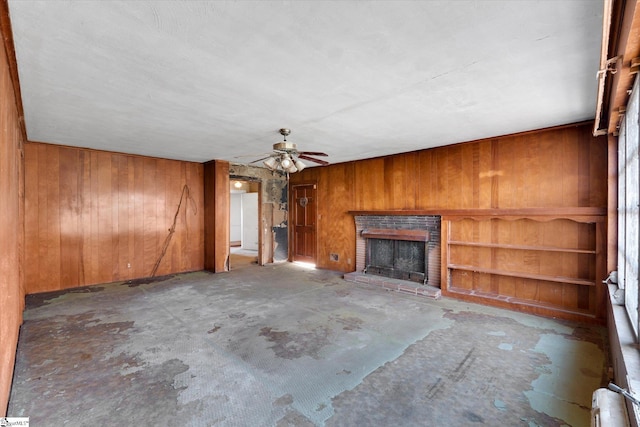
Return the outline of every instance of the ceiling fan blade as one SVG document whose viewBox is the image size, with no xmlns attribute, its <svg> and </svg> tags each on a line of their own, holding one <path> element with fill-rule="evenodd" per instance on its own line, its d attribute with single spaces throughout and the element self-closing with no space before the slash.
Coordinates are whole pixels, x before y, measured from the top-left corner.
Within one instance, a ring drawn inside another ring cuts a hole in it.
<svg viewBox="0 0 640 427">
<path fill-rule="evenodd" d="M 298 156 L 299 158 L 314 162 L 325 166 L 330 164 L 329 162 L 322 160 L 313 158 L 308 156 L 304 154 L 299 154 Z"/>
<path fill-rule="evenodd" d="M 255 152 L 252 154 L 240 155 L 232 157 L 234 158 L 241 158 L 250 157 L 254 157 L 262 155 L 269 155 L 272 153 L 264 151 L 266 152 Z"/>
<path fill-rule="evenodd" d="M 307 155 L 320 156 L 328 156 L 328 154 L 320 152 L 314 152 L 304 151 L 300 151 L 299 154 Z"/>
<path fill-rule="evenodd" d="M 266 156 L 268 157 L 261 158 L 253 161 L 248 164 L 252 164 L 255 163 L 262 161 L 263 160 L 269 159 L 268 158 L 272 156 Z"/>
</svg>

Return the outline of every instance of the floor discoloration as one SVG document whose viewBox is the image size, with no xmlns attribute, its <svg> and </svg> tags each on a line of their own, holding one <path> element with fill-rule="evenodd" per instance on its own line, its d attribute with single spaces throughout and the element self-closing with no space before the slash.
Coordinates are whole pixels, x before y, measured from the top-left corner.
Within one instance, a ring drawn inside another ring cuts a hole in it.
<svg viewBox="0 0 640 427">
<path fill-rule="evenodd" d="M 329 344 L 329 328 L 323 326 L 319 326 L 308 332 L 296 333 L 290 333 L 287 331 L 275 331 L 269 327 L 265 327 L 260 330 L 259 336 L 264 336 L 270 342 L 274 344 L 270 347 L 278 357 L 289 359 L 295 359 L 306 355 L 317 360 L 319 351 L 325 346 Z"/>
<path fill-rule="evenodd" d="M 163 282 L 172 278 L 176 276 L 173 275 L 167 275 L 163 276 L 157 276 L 128 280 L 122 284 L 129 287 L 136 287 L 142 285 L 150 284 L 154 283 Z"/>
<path fill-rule="evenodd" d="M 576 345 L 585 346 L 584 364 L 604 369 L 603 349 L 594 343 L 574 341 L 575 337 L 544 328 L 542 336 L 545 351 L 541 348 L 539 331 L 510 318 L 463 311 L 444 315 L 455 320 L 456 325 L 446 330 L 436 331 L 409 347 L 402 357 L 381 367 L 370 375 L 357 387 L 334 398 L 335 415 L 326 424 L 343 426 L 359 423 L 367 425 L 389 425 L 401 419 L 408 425 L 446 425 L 443 420 L 455 418 L 459 421 L 450 425 L 482 424 L 489 425 L 518 425 L 524 420 L 532 426 L 589 425 L 590 405 L 574 413 L 572 399 L 582 398 L 577 389 L 562 393 L 545 382 L 546 378 L 566 378 L 567 384 L 574 384 L 589 393 L 601 386 L 600 375 L 579 375 L 580 365 L 570 369 L 569 364 L 574 363 L 565 351 Z M 553 355 L 547 353 L 546 335 L 553 337 L 554 348 L 565 355 L 563 370 L 551 369 Z M 543 407 L 529 397 L 531 392 L 536 397 L 542 396 L 535 389 L 547 389 L 544 401 L 547 407 Z M 509 355 L 504 354 L 504 339 L 509 339 Z M 602 341 L 602 328 L 594 327 L 599 333 L 592 335 Z M 564 412 L 554 409 L 563 406 Z"/>
<path fill-rule="evenodd" d="M 35 294 L 27 295 L 25 299 L 28 307 L 36 308 L 50 303 L 51 301 L 69 294 L 86 293 L 95 293 L 100 292 L 104 290 L 104 286 L 86 286 L 84 287 L 74 288 L 61 291 L 57 291 Z"/>
<path fill-rule="evenodd" d="M 259 267 L 251 264 L 219 276 L 201 271 L 130 286 L 126 283 L 109 284 L 86 290 L 30 298 L 24 315 L 9 406 L 10 416 L 29 416 L 34 425 L 141 425 L 160 424 L 233 426 L 238 425 L 284 426 L 421 425 L 522 425 L 557 426 L 583 422 L 588 415 L 587 398 L 594 389 L 606 383 L 606 330 L 601 327 L 562 322 L 446 299 L 438 301 L 385 291 L 377 287 L 343 281 L 337 273 L 285 265 Z"/>
</svg>

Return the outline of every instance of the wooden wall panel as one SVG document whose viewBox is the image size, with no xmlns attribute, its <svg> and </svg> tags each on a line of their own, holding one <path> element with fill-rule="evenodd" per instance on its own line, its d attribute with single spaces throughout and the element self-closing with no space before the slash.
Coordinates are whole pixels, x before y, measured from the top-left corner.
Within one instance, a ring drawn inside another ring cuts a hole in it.
<svg viewBox="0 0 640 427">
<path fill-rule="evenodd" d="M 26 261 L 31 267 L 27 272 L 25 281 L 27 293 L 51 291 L 99 283 L 118 281 L 151 276 L 155 265 L 160 257 L 180 201 L 184 186 L 188 186 L 190 198 L 184 197 L 174 232 L 155 275 L 161 275 L 202 269 L 204 260 L 202 243 L 203 217 L 202 164 L 151 158 L 38 143 L 27 143 L 25 148 L 26 188 Z"/>
<path fill-rule="evenodd" d="M 5 45 L 11 45 L 10 38 L 4 35 L 11 33 L 8 27 L 8 13 L 6 3 L 1 3 L 0 8 L 0 28 L 4 43 L 0 43 L 0 124 L 0 199 L 0 417 L 5 416 L 12 378 L 19 330 L 22 320 L 22 312 L 24 305 L 24 192 L 23 131 L 20 118 L 21 111 L 18 105 L 18 98 L 14 91 L 9 64 L 12 60 L 15 66 L 15 58 L 5 50 Z"/>
<path fill-rule="evenodd" d="M 354 264 L 335 263 L 328 259 L 330 253 L 345 254 L 346 259 L 355 259 L 354 221 L 348 210 L 397 210 L 430 209 L 436 210 L 605 207 L 607 203 L 607 138 L 593 138 L 590 124 L 581 124 L 478 141 L 421 151 L 309 169 L 291 175 L 291 184 L 318 180 L 320 191 L 318 206 L 322 214 L 319 218 L 318 267 L 348 272 L 353 270 Z M 595 293 L 584 286 L 461 271 L 455 271 L 457 286 L 486 293 L 548 303 L 553 306 L 595 312 Z M 523 245 L 563 245 L 593 247 L 594 229 L 568 221 L 550 224 L 531 222 L 472 221 L 466 225 L 457 220 L 451 233 L 464 233 L 464 240 L 498 243 L 505 243 L 517 235 Z M 471 265 L 480 265 L 486 268 L 506 268 L 543 275 L 563 274 L 567 276 L 594 277 L 593 257 L 572 254 L 551 256 L 531 251 L 487 250 L 472 247 L 465 255 Z"/>
<path fill-rule="evenodd" d="M 605 207 L 607 198 L 607 151 L 606 138 L 591 137 L 589 123 L 485 140 L 380 158 L 351 162 L 353 175 L 344 175 L 344 164 L 325 166 L 322 176 L 330 185 L 351 189 L 353 196 L 350 207 L 344 204 L 338 209 L 332 209 L 320 221 L 320 227 L 326 224 L 346 232 L 351 230 L 353 218 L 343 214 L 348 210 L 423 209 L 534 208 L 557 207 Z M 308 182 L 320 176 L 317 168 L 309 168 L 291 175 L 291 183 Z M 320 240 L 318 250 L 326 252 L 321 246 L 332 244 Z M 321 261 L 320 266 L 330 268 Z M 327 202 L 320 198 L 320 205 Z"/>
<path fill-rule="evenodd" d="M 376 159 L 366 160 L 354 163 L 355 175 L 352 182 L 347 182 L 346 185 L 353 185 L 353 190 L 355 197 L 355 209 L 363 210 L 372 209 L 385 209 L 385 199 L 384 194 L 385 176 L 384 159 L 380 158 Z M 297 183 L 299 178 L 305 181 L 313 178 L 314 171 L 318 168 L 312 168 L 303 171 L 299 175 L 293 174 L 291 177 L 291 183 Z M 335 166 L 329 168 L 329 179 L 331 179 L 331 173 Z"/>
<path fill-rule="evenodd" d="M 351 221 L 353 217 L 347 212 L 354 203 L 355 193 L 347 186 L 347 182 L 352 182 L 354 178 L 355 168 L 353 163 L 346 163 L 337 166 L 330 174 L 328 168 L 314 168 L 320 173 L 316 174 L 318 189 L 318 199 L 324 202 L 318 206 L 317 217 L 318 215 L 317 242 L 327 242 L 317 247 L 317 261 L 322 260 L 334 270 L 344 271 L 351 269 L 355 266 L 355 223 Z M 333 227 L 322 219 L 328 216 L 337 216 L 346 225 L 350 223 L 352 227 L 346 231 L 342 228 Z M 339 255 L 337 261 L 331 259 L 331 254 Z M 332 211 L 339 211 L 337 215 Z"/>
</svg>

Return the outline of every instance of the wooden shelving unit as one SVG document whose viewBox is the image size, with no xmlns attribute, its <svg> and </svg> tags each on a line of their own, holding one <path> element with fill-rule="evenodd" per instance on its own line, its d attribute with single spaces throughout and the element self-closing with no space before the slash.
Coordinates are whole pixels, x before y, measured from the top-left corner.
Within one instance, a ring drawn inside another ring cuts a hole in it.
<svg viewBox="0 0 640 427">
<path fill-rule="evenodd" d="M 508 277 L 514 277 L 526 279 L 547 281 L 551 282 L 566 283 L 587 286 L 595 286 L 595 281 L 569 277 L 527 273 L 518 272 L 487 268 L 483 268 L 475 266 L 453 264 L 449 264 L 448 268 L 454 270 L 462 270 L 480 273 L 505 276 Z"/>
<path fill-rule="evenodd" d="M 575 320 L 603 322 L 605 317 L 604 303 L 605 291 L 602 281 L 606 275 L 605 244 L 605 209 L 593 208 L 555 208 L 550 210 L 538 209 L 457 211 L 442 214 L 442 294 L 459 298 L 544 315 Z"/>
<path fill-rule="evenodd" d="M 596 254 L 595 248 L 594 250 L 587 249 L 579 249 L 563 248 L 548 246 L 517 245 L 511 244 L 503 244 L 481 243 L 475 242 L 453 241 L 449 241 L 449 246 L 467 246 L 491 248 L 499 248 L 521 250 L 530 250 L 548 252 L 580 253 L 587 254 Z"/>
</svg>

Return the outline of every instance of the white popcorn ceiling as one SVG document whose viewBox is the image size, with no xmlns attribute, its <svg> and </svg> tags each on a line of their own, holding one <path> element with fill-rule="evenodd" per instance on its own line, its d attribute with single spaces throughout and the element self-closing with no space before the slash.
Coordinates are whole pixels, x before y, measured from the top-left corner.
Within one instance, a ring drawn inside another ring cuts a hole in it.
<svg viewBox="0 0 640 427">
<path fill-rule="evenodd" d="M 282 139 L 277 130 L 283 126 L 293 129 L 288 140 L 297 144 L 299 150 L 327 152 L 332 164 L 594 119 L 603 9 L 602 0 L 508 1 L 375 1 L 47 1 L 9 0 L 28 140 L 200 162 L 218 158 L 244 164 L 271 150 L 272 144 Z"/>
</svg>

